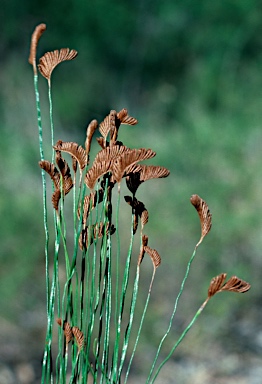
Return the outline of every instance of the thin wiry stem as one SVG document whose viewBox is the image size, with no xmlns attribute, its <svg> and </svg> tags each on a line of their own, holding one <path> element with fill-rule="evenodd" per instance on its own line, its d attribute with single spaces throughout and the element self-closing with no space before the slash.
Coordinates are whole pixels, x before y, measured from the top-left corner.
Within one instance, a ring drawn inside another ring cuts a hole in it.
<svg viewBox="0 0 262 384">
<path fill-rule="evenodd" d="M 131 366 L 136 350 L 139 340 L 141 333 L 142 328 L 147 310 L 151 294 L 152 287 L 155 275 L 155 268 L 154 268 L 152 276 L 148 293 L 146 301 L 143 312 L 140 323 L 136 338 L 134 347 L 130 358 L 126 374 L 124 384 L 126 384 L 130 370 Z"/>
<path fill-rule="evenodd" d="M 186 273 L 185 274 L 181 284 L 179 292 L 175 301 L 174 307 L 170 320 L 168 328 L 166 332 L 162 338 L 159 344 L 159 346 L 157 350 L 155 358 L 151 367 L 151 369 L 148 377 L 146 382 L 147 384 L 149 383 L 153 373 L 158 357 L 162 346 L 171 329 L 173 321 L 177 308 L 178 303 L 184 289 L 184 286 L 189 274 L 190 268 L 196 254 L 197 247 L 195 247 L 194 251 L 187 265 Z"/>
<path fill-rule="evenodd" d="M 195 322 L 200 314 L 201 314 L 204 308 L 208 301 L 208 298 L 200 307 L 196 313 L 191 321 L 182 333 L 179 338 L 175 344 L 172 348 L 170 352 L 159 366 L 156 371 L 151 381 L 151 383 L 154 383 L 155 379 L 156 379 L 160 371 L 165 364 L 170 358 L 178 346 L 184 338 Z"/>
</svg>

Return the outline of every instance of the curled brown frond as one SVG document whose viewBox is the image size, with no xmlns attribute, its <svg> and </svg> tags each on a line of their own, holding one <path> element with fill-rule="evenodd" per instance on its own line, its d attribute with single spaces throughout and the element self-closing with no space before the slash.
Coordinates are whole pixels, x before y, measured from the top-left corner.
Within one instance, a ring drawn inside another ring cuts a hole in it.
<svg viewBox="0 0 262 384">
<path fill-rule="evenodd" d="M 84 198 L 83 205 L 81 206 L 79 206 L 77 213 L 78 213 L 78 217 L 80 220 L 80 213 L 81 215 L 80 209 L 84 210 L 83 211 L 82 220 L 84 228 L 85 227 L 87 223 L 87 219 L 91 210 L 95 208 L 97 204 L 101 203 L 103 200 L 104 193 L 104 189 L 100 188 L 97 193 L 97 191 L 94 191 L 89 194 L 91 195 L 86 195 Z"/>
<path fill-rule="evenodd" d="M 104 139 L 106 140 L 108 133 L 114 131 L 114 130 L 116 123 L 116 116 L 117 114 L 115 110 L 111 110 L 108 116 L 107 115 L 101 124 L 100 122 L 99 129 L 99 130 Z"/>
<path fill-rule="evenodd" d="M 60 189 L 57 189 L 53 192 L 52 197 L 52 204 L 55 210 L 58 211 L 59 203 L 61 196 L 61 194 Z"/>
<path fill-rule="evenodd" d="M 84 346 L 85 341 L 84 340 L 84 335 L 80 329 L 78 327 L 74 326 L 72 328 L 72 332 L 74 336 L 78 346 L 78 351 L 80 351 Z"/>
<path fill-rule="evenodd" d="M 44 161 L 39 161 L 39 166 L 46 172 L 47 172 L 53 181 L 54 183 L 55 189 L 60 189 L 60 174 L 55 165 L 50 162 L 46 160 L 42 160 Z"/>
<path fill-rule="evenodd" d="M 219 291 L 224 283 L 225 280 L 227 275 L 226 273 L 221 273 L 221 274 L 213 278 L 212 279 L 209 286 L 208 292 L 208 296 L 209 298 L 211 297 Z"/>
<path fill-rule="evenodd" d="M 119 183 L 124 175 L 125 171 L 132 165 L 137 163 L 137 162 L 152 158 L 156 155 L 156 153 L 150 149 L 140 148 L 142 149 L 130 149 L 115 159 L 112 165 L 112 172 L 115 180 Z"/>
<path fill-rule="evenodd" d="M 65 338 L 66 340 L 66 344 L 69 344 L 73 337 L 72 329 L 70 325 L 67 321 L 63 321 L 63 323 L 61 318 L 58 318 L 56 321 L 62 328 L 64 331 Z"/>
<path fill-rule="evenodd" d="M 85 148 L 87 156 L 88 155 L 90 151 L 92 138 L 94 133 L 98 126 L 98 124 L 97 120 L 92 120 L 88 126 L 87 128 L 86 135 Z"/>
<path fill-rule="evenodd" d="M 73 60 L 77 55 L 78 54 L 76 50 L 67 48 L 62 48 L 62 49 L 49 52 L 46 53 L 40 58 L 38 68 L 43 77 L 44 77 L 50 82 L 52 72 L 56 66 L 60 63 L 64 61 Z"/>
<path fill-rule="evenodd" d="M 224 285 L 221 289 L 221 291 L 229 291 L 233 292 L 242 293 L 247 292 L 251 287 L 251 285 L 247 282 L 241 279 L 236 276 L 232 276 Z"/>
<path fill-rule="evenodd" d="M 74 142 L 64 142 L 60 140 L 58 140 L 56 144 L 52 147 L 57 151 L 60 151 L 65 152 L 71 155 L 71 157 L 75 159 L 78 163 L 81 170 L 81 171 L 86 167 L 87 163 L 87 154 L 83 147 Z"/>
<path fill-rule="evenodd" d="M 227 274 L 225 273 L 221 273 L 221 274 L 213 278 L 212 277 L 208 291 L 208 299 L 212 297 L 214 295 L 219 292 L 225 291 L 229 291 L 233 292 L 242 293 L 246 292 L 250 289 L 251 285 L 245 281 L 235 276 L 230 277 L 230 278 L 226 283 L 225 281 Z"/>
<path fill-rule="evenodd" d="M 107 147 L 106 148 L 98 152 L 91 167 L 87 173 L 85 177 L 85 182 L 88 187 L 92 190 L 93 189 L 98 178 L 99 178 L 103 175 L 111 170 L 112 166 L 112 162 L 123 153 L 128 152 L 129 149 L 127 147 L 118 145 L 115 145 Z"/>
<path fill-rule="evenodd" d="M 31 65 L 33 65 L 34 72 L 35 76 L 37 74 L 36 63 L 36 53 L 38 42 L 41 36 L 46 29 L 46 24 L 42 23 L 38 25 L 37 25 L 32 35 L 31 39 L 30 54 L 28 60 Z"/>
<path fill-rule="evenodd" d="M 142 262 L 144 257 L 145 251 L 144 247 L 147 246 L 148 242 L 148 236 L 144 235 L 142 237 L 142 243 L 140 248 L 140 252 L 138 258 L 138 265 L 139 267 Z"/>
<path fill-rule="evenodd" d="M 151 248 L 148 246 L 144 246 L 144 250 L 150 257 L 153 263 L 155 269 L 159 266 L 161 262 L 161 258 L 159 254 L 156 250 Z"/>
<path fill-rule="evenodd" d="M 149 165 L 151 166 L 143 165 L 135 165 L 132 170 L 132 166 L 127 168 L 126 171 L 126 183 L 129 190 L 134 194 L 135 194 L 137 189 L 140 185 L 142 183 L 150 179 L 159 178 L 163 178 L 169 176 L 170 172 L 169 170 L 164 167 L 159 166 L 155 166 Z"/>
<path fill-rule="evenodd" d="M 103 161 L 94 163 L 93 164 L 92 166 L 86 174 L 85 179 L 85 183 L 91 191 L 92 190 L 93 190 L 98 179 L 99 178 L 103 175 L 109 171 L 110 165 L 110 161 Z"/>
<path fill-rule="evenodd" d="M 121 124 L 132 125 L 136 125 L 138 123 L 137 119 L 134 118 L 129 116 L 126 108 L 123 108 L 122 110 L 117 113 L 117 117 L 120 121 Z"/>
<path fill-rule="evenodd" d="M 201 229 L 201 236 L 199 241 L 196 246 L 197 247 L 200 245 L 204 238 L 209 232 L 211 228 L 212 224 L 212 216 L 209 209 L 207 204 L 202 198 L 195 194 L 191 196 L 190 201 L 197 211 L 200 219 Z"/>
</svg>

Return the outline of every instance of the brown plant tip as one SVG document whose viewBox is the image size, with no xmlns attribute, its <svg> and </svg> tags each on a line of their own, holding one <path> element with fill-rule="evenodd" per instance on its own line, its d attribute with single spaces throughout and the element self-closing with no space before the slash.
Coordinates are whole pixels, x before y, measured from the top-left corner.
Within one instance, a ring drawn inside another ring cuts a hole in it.
<svg viewBox="0 0 262 384">
<path fill-rule="evenodd" d="M 158 178 L 164 178 L 169 176 L 170 172 L 167 168 L 159 166 L 136 165 L 137 169 L 128 168 L 126 171 L 127 176 L 126 177 L 126 183 L 129 190 L 135 195 L 136 191 L 140 184 L 148 180 Z"/>
<path fill-rule="evenodd" d="M 44 161 L 39 161 L 39 165 L 44 171 L 48 173 L 54 183 L 55 189 L 60 189 L 60 174 L 55 165 L 50 162 L 46 160 L 42 160 Z"/>
<path fill-rule="evenodd" d="M 210 285 L 208 291 L 208 295 L 209 299 L 211 297 L 219 291 L 224 283 L 225 280 L 227 275 L 226 273 L 221 273 L 221 274 L 211 279 Z"/>
<path fill-rule="evenodd" d="M 221 273 L 221 274 L 213 278 L 212 277 L 208 291 L 208 298 L 210 298 L 219 292 L 226 291 L 241 293 L 244 293 L 248 291 L 251 287 L 251 285 L 247 282 L 235 276 L 230 277 L 230 278 L 225 284 L 225 280 L 227 275 L 226 273 Z"/>
<path fill-rule="evenodd" d="M 72 329 L 70 325 L 67 321 L 62 321 L 61 317 L 60 319 L 59 317 L 56 321 L 58 325 L 62 327 L 63 328 L 66 341 L 66 344 L 69 344 L 73 337 Z"/>
<path fill-rule="evenodd" d="M 74 336 L 78 346 L 78 350 L 80 351 L 83 347 L 85 342 L 84 340 L 84 336 L 80 329 L 78 327 L 74 326 L 72 328 L 72 332 Z"/>
<path fill-rule="evenodd" d="M 81 170 L 81 171 L 86 167 L 87 163 L 87 154 L 84 148 L 80 145 L 74 142 L 64 142 L 60 140 L 58 140 L 56 144 L 52 147 L 57 151 L 60 151 L 65 152 L 71 155 L 71 157 L 77 161 Z"/>
<path fill-rule="evenodd" d="M 49 81 L 50 81 L 52 72 L 57 65 L 62 62 L 72 60 L 76 57 L 78 53 L 76 50 L 67 48 L 62 48 L 62 49 L 49 52 L 46 53 L 40 58 L 38 68 L 43 77 L 44 77 Z"/>
<path fill-rule="evenodd" d="M 148 246 L 144 246 L 144 250 L 150 257 L 153 263 L 155 269 L 159 266 L 161 262 L 161 258 L 159 254 L 156 250 L 151 248 Z"/>
<path fill-rule="evenodd" d="M 32 35 L 31 39 L 30 54 L 28 59 L 29 63 L 35 67 L 36 53 L 38 42 L 41 36 L 46 29 L 46 24 L 42 23 L 38 25 L 37 25 Z"/>
<path fill-rule="evenodd" d="M 209 208 L 207 204 L 202 198 L 195 194 L 193 195 L 192 195 L 190 199 L 191 203 L 195 208 L 197 211 L 200 219 L 201 229 L 201 236 L 199 241 L 196 246 L 196 247 L 200 245 L 204 238 L 209 232 L 211 228 L 212 224 L 212 216 L 210 212 Z"/>
<path fill-rule="evenodd" d="M 85 148 L 87 156 L 88 155 L 90 151 L 92 138 L 94 133 L 98 126 L 98 122 L 95 119 L 91 121 L 87 128 L 86 135 Z"/>
</svg>

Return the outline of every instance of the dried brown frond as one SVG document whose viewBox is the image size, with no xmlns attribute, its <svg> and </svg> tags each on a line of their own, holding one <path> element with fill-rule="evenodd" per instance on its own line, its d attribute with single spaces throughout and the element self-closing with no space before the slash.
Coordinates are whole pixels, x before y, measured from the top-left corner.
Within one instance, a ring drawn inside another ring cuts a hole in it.
<svg viewBox="0 0 262 384">
<path fill-rule="evenodd" d="M 209 298 L 211 297 L 219 291 L 224 283 L 225 280 L 227 275 L 226 273 L 221 273 L 221 274 L 213 278 L 212 279 L 209 286 L 208 292 L 208 296 Z"/>
<path fill-rule="evenodd" d="M 60 189 L 56 189 L 52 195 L 52 204 L 55 210 L 58 211 L 59 202 L 61 197 L 61 194 Z"/>
<path fill-rule="evenodd" d="M 160 178 L 164 178 L 169 176 L 170 172 L 167 168 L 159 166 L 154 166 L 150 165 L 150 166 L 143 165 L 141 169 L 140 180 L 142 181 L 140 182 L 145 181 L 151 179 Z"/>
<path fill-rule="evenodd" d="M 141 214 L 141 221 L 142 231 L 144 227 L 148 222 L 149 214 L 148 215 L 148 210 L 146 209 L 144 209 Z"/>
<path fill-rule="evenodd" d="M 161 261 L 161 258 L 159 254 L 156 250 L 151 248 L 148 246 L 144 246 L 144 251 L 150 256 L 154 266 L 154 268 L 156 268 L 160 265 Z"/>
<path fill-rule="evenodd" d="M 86 175 L 85 180 L 86 185 L 92 190 L 93 189 L 98 178 L 99 178 L 103 175 L 111 170 L 111 166 L 112 162 L 115 159 L 120 155 L 128 151 L 129 150 L 127 147 L 118 145 L 112 145 L 114 146 L 107 147 L 103 150 L 99 151 L 95 158 L 91 168 L 89 170 Z"/>
<path fill-rule="evenodd" d="M 111 110 L 108 116 L 107 115 L 101 124 L 100 122 L 99 129 L 99 130 L 101 134 L 106 140 L 108 133 L 114 131 L 115 126 L 116 122 L 116 115 L 117 115 L 115 110 Z"/>
<path fill-rule="evenodd" d="M 72 60 L 78 55 L 77 51 L 73 49 L 71 50 L 68 48 L 62 48 L 62 49 L 49 52 L 46 53 L 40 58 L 38 68 L 43 77 L 45 77 L 50 83 L 52 72 L 56 66 L 60 63 L 64 61 Z"/>
<path fill-rule="evenodd" d="M 242 293 L 246 292 L 250 289 L 251 285 L 245 281 L 235 276 L 230 277 L 230 278 L 225 284 L 225 280 L 227 275 L 226 273 L 221 273 L 221 274 L 213 278 L 212 277 L 208 291 L 208 299 L 212 297 L 214 295 L 219 292 L 225 291 L 229 291 L 233 292 Z"/>
<path fill-rule="evenodd" d="M 132 165 L 137 163 L 137 162 L 152 158 L 156 155 L 156 153 L 150 149 L 140 148 L 142 149 L 130 149 L 121 155 L 116 158 L 112 164 L 112 172 L 115 180 L 119 183 L 124 175 L 125 171 Z"/>
<path fill-rule="evenodd" d="M 162 178 L 167 177 L 170 173 L 170 171 L 164 167 L 158 166 L 134 165 L 132 166 L 127 168 L 125 173 L 126 175 L 126 183 L 129 190 L 134 194 L 135 194 L 137 189 L 140 185 L 142 183 L 146 181 L 147 180 L 155 178 Z"/>
<path fill-rule="evenodd" d="M 64 142 L 60 140 L 59 140 L 53 148 L 57 151 L 62 151 L 67 153 L 77 160 L 78 163 L 81 170 L 82 170 L 86 167 L 87 163 L 87 154 L 83 147 L 74 142 Z"/>
<path fill-rule="evenodd" d="M 78 217 L 80 220 L 80 209 L 83 209 L 82 221 L 84 226 L 86 226 L 88 215 L 89 217 L 90 210 L 95 208 L 97 204 L 101 203 L 103 201 L 104 191 L 101 187 L 98 191 L 94 191 L 84 197 L 83 206 L 78 208 Z"/>
<path fill-rule="evenodd" d="M 35 76 L 37 74 L 36 63 L 36 53 L 38 42 L 41 36 L 46 29 L 46 24 L 42 23 L 38 25 L 37 25 L 32 35 L 31 40 L 30 53 L 29 58 L 28 60 L 31 65 L 33 65 L 34 72 Z"/>
<path fill-rule="evenodd" d="M 55 189 L 60 189 L 60 174 L 55 165 L 50 162 L 46 160 L 42 160 L 44 161 L 39 161 L 39 166 L 46 172 L 47 172 L 53 181 L 54 183 Z"/>
<path fill-rule="evenodd" d="M 72 329 L 70 325 L 67 321 L 63 321 L 63 323 L 61 318 L 58 318 L 56 321 L 62 328 L 64 331 L 65 338 L 66 340 L 66 344 L 69 344 L 73 337 Z"/>
<path fill-rule="evenodd" d="M 221 289 L 221 291 L 228 291 L 242 293 L 247 292 L 251 287 L 251 285 L 247 282 L 241 279 L 236 276 L 232 276 L 224 285 Z"/>
<path fill-rule="evenodd" d="M 113 161 L 120 156 L 130 151 L 130 149 L 123 145 L 112 145 L 114 146 L 109 146 L 102 150 L 98 152 L 94 160 L 93 164 L 97 163 L 95 162 L 106 161 Z"/>
<path fill-rule="evenodd" d="M 202 198 L 195 194 L 191 196 L 190 201 L 197 211 L 200 219 L 201 229 L 201 236 L 199 241 L 196 246 L 196 247 L 200 245 L 204 238 L 209 232 L 211 228 L 212 224 L 212 216 L 209 209 L 207 204 Z"/>
<path fill-rule="evenodd" d="M 144 257 L 145 252 L 144 247 L 147 246 L 148 242 L 148 236 L 144 235 L 142 237 L 142 243 L 140 248 L 140 252 L 138 258 L 138 265 L 139 267 L 142 262 Z"/>
<path fill-rule="evenodd" d="M 72 327 L 72 331 L 78 346 L 78 351 L 79 351 L 83 348 L 85 343 L 84 338 L 84 336 L 82 332 L 78 327 L 74 326 Z"/>
<path fill-rule="evenodd" d="M 136 125 L 138 123 L 137 119 L 134 118 L 129 116 L 128 113 L 127 109 L 123 108 L 122 110 L 117 113 L 117 118 L 120 120 L 121 124 L 132 125 Z"/>
<path fill-rule="evenodd" d="M 88 126 L 87 128 L 86 135 L 85 148 L 87 156 L 88 155 L 90 151 L 92 138 L 94 133 L 98 126 L 98 124 L 97 120 L 92 120 Z"/>
<path fill-rule="evenodd" d="M 109 171 L 110 165 L 111 164 L 110 161 L 102 161 L 100 162 L 94 162 L 92 166 L 86 174 L 85 179 L 85 183 L 91 191 L 92 190 L 93 190 L 98 179 L 103 175 Z"/>
<path fill-rule="evenodd" d="M 60 150 L 56 150 L 56 158 L 55 156 L 56 163 L 58 167 L 63 179 L 66 176 L 70 175 L 70 168 L 67 162 L 62 158 Z"/>
</svg>

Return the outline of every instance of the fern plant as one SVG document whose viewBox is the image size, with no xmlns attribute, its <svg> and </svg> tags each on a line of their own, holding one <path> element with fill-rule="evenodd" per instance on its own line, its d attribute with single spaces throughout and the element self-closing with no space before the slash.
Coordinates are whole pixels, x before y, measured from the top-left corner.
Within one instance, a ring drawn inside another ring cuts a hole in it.
<svg viewBox="0 0 262 384">
<path fill-rule="evenodd" d="M 141 184 L 151 179 L 164 178 L 170 175 L 165 167 L 140 164 L 156 155 L 152 149 L 132 149 L 124 145 L 118 138 L 123 125 L 134 125 L 139 122 L 129 115 L 125 108 L 118 112 L 112 110 L 100 124 L 95 120 L 91 121 L 87 128 L 84 146 L 74 142 L 55 141 L 53 116 L 51 76 L 55 67 L 64 61 L 74 59 L 77 55 L 77 51 L 66 48 L 45 53 L 36 66 L 36 52 L 39 39 L 47 27 L 41 23 L 36 28 L 32 36 L 29 60 L 33 67 L 39 137 L 40 159 L 39 164 L 42 171 L 45 241 L 47 321 L 46 341 L 43 360 L 42 383 L 86 383 L 89 377 L 93 383 L 114 383 L 127 382 L 141 333 L 149 302 L 156 271 L 162 260 L 157 251 L 149 246 L 149 239 L 145 232 L 145 227 L 148 222 L 148 212 L 143 202 L 138 200 L 136 196 L 137 190 Z M 226 283 L 226 274 L 222 273 L 211 280 L 206 299 L 163 361 L 158 362 L 163 343 L 171 330 L 178 304 L 193 261 L 199 246 L 211 229 L 212 217 L 206 202 L 197 195 L 192 195 L 191 202 L 199 214 L 201 229 L 201 235 L 190 259 L 175 302 L 169 324 L 160 341 L 146 381 L 148 383 L 154 382 L 163 366 L 171 356 L 204 308 L 211 297 L 222 291 L 247 292 L 251 285 L 233 275 Z M 50 160 L 46 159 L 43 148 L 43 134 L 41 112 L 38 88 L 38 70 L 48 82 L 52 155 Z M 140 272 L 145 255 L 151 257 L 153 268 L 146 301 L 136 335 L 131 335 L 140 283 Z M 128 254 L 123 254 L 121 239 L 123 229 L 120 224 L 121 204 L 129 204 L 131 213 L 124 220 L 130 223 Z M 90 164 L 90 149 L 96 131 L 101 135 L 96 139 L 100 149 Z M 53 214 L 53 229 L 55 240 L 52 254 L 50 250 L 48 216 Z M 69 219 L 73 224 L 73 250 L 69 247 L 67 231 Z M 47 200 L 47 175 L 51 178 L 53 187 L 51 201 Z M 66 205 L 70 205 L 68 196 L 72 195 L 72 214 L 70 220 L 65 213 Z M 137 258 L 135 274 L 131 274 L 131 259 Z M 123 181 L 130 193 L 122 198 Z M 138 240 L 140 249 L 139 255 L 135 254 L 135 244 Z M 131 338 L 133 347 L 127 353 Z M 71 161 L 71 166 L 66 159 L 66 155 Z"/>
</svg>

